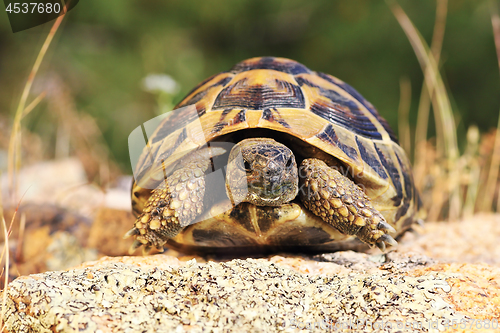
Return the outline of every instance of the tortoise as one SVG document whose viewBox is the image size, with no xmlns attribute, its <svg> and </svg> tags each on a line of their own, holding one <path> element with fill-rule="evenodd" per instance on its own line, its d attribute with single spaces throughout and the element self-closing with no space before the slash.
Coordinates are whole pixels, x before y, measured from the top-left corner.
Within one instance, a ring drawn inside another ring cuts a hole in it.
<svg viewBox="0 0 500 333">
<path fill-rule="evenodd" d="M 393 131 L 372 105 L 348 84 L 330 75 L 312 71 L 294 60 L 274 57 L 257 57 L 240 62 L 230 70 L 210 77 L 194 88 L 159 124 L 152 134 L 137 163 L 132 190 L 132 207 L 137 220 L 125 237 L 135 236 L 130 252 L 144 245 L 147 253 L 153 246 L 160 250 L 165 246 L 186 253 L 244 253 L 282 251 L 305 252 L 323 252 L 349 249 L 362 250 L 375 246 L 383 250 L 398 243 L 395 239 L 420 219 L 421 201 L 415 187 L 410 164 Z"/>
</svg>

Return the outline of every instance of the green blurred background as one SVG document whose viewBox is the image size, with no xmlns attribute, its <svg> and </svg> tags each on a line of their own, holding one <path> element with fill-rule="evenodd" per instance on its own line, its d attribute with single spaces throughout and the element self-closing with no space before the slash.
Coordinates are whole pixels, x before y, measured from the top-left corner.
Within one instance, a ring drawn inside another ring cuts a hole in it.
<svg viewBox="0 0 500 333">
<path fill-rule="evenodd" d="M 131 173 L 128 157 L 127 137 L 134 128 L 158 114 L 157 96 L 143 89 L 141 83 L 148 74 L 163 73 L 172 76 L 180 86 L 179 92 L 173 96 L 173 102 L 177 102 L 200 81 L 215 73 L 229 69 L 233 64 L 250 57 L 268 55 L 292 58 L 313 69 L 334 75 L 350 84 L 375 105 L 396 131 L 401 77 L 407 77 L 412 84 L 411 125 L 414 130 L 423 75 L 413 50 L 386 2 L 363 0 L 340 1 L 324 0 L 309 1 L 289 0 L 221 0 L 205 1 L 183 0 L 106 0 L 81 0 L 79 4 L 65 17 L 39 73 L 40 81 L 46 76 L 56 74 L 69 92 L 78 112 L 90 114 L 96 121 L 112 154 L 124 172 Z M 500 106 L 500 79 L 490 17 L 491 2 L 478 0 L 450 0 L 441 61 L 443 77 L 448 88 L 457 119 L 459 144 L 463 144 L 467 127 L 475 123 L 483 132 L 496 125 Z M 0 109 L 1 131 L 7 131 L 31 68 L 52 23 L 12 34 L 6 12 L 0 17 Z M 429 43 L 432 37 L 436 3 L 430 0 L 399 0 L 400 4 Z M 50 103 L 44 101 L 22 122 L 30 131 L 38 133 L 50 143 L 57 122 L 50 112 Z M 434 132 L 431 120 L 430 135 Z"/>
</svg>

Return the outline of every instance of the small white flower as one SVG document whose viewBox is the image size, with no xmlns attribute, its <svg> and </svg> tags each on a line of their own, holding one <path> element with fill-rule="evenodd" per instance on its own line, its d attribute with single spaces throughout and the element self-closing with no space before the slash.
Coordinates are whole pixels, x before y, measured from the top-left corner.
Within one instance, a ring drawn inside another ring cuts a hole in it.
<svg viewBox="0 0 500 333">
<path fill-rule="evenodd" d="M 169 94 L 175 94 L 179 90 L 179 86 L 177 82 L 170 76 L 165 74 L 150 74 L 144 78 L 142 82 L 143 89 L 149 92 L 163 92 Z"/>
</svg>

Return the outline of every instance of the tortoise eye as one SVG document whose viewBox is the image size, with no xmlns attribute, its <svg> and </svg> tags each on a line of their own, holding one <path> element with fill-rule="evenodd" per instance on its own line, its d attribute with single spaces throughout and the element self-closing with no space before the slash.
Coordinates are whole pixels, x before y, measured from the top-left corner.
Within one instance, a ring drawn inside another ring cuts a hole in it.
<svg viewBox="0 0 500 333">
<path fill-rule="evenodd" d="M 293 163 L 293 157 L 290 157 L 287 162 L 286 165 L 287 168 L 291 167 Z"/>
<path fill-rule="evenodd" d="M 250 163 L 246 161 L 244 161 L 244 169 L 246 172 L 250 172 L 252 171 Z"/>
</svg>

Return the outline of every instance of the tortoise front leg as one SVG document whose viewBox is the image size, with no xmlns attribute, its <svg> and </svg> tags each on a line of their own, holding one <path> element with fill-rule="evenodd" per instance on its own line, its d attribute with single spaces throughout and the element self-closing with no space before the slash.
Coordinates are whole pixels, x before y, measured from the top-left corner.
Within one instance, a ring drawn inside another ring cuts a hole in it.
<svg viewBox="0 0 500 333">
<path fill-rule="evenodd" d="M 143 211 L 137 218 L 134 227 L 124 237 L 136 236 L 136 239 L 128 252 L 133 252 L 139 247 L 145 244 L 145 251 L 148 252 L 152 245 L 161 250 L 168 239 L 175 237 L 182 229 L 192 223 L 203 211 L 203 204 L 205 193 L 205 173 L 211 165 L 211 158 L 226 152 L 221 148 L 205 148 L 192 153 L 182 161 L 182 166 L 176 170 L 155 189 L 145 204 Z"/>
<path fill-rule="evenodd" d="M 305 207 L 344 234 L 355 235 L 362 241 L 370 245 L 377 245 L 381 250 L 385 250 L 385 245 L 395 245 L 398 243 L 386 232 L 395 232 L 394 228 L 389 225 L 381 214 L 375 209 L 367 196 L 356 184 L 336 170 L 330 167 L 324 162 L 318 159 L 312 158 L 303 161 L 299 169 L 300 185 L 299 196 Z"/>
</svg>

